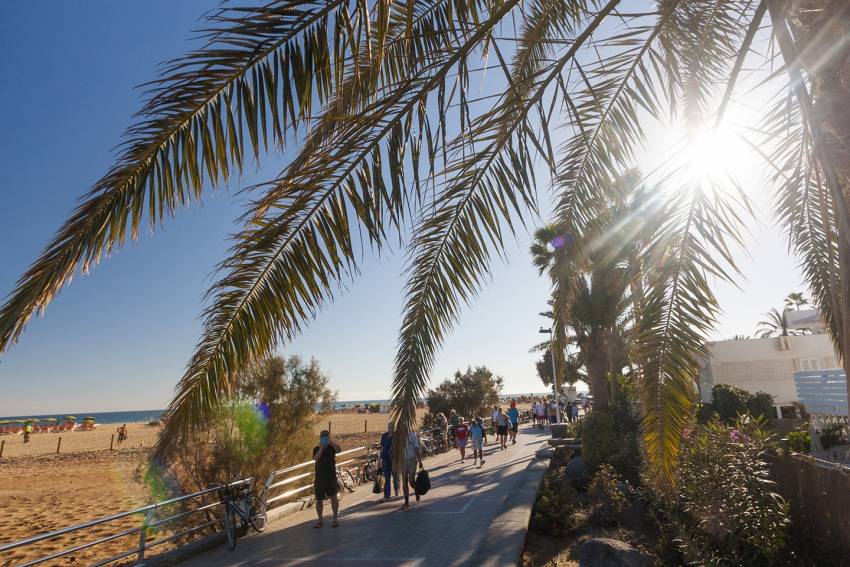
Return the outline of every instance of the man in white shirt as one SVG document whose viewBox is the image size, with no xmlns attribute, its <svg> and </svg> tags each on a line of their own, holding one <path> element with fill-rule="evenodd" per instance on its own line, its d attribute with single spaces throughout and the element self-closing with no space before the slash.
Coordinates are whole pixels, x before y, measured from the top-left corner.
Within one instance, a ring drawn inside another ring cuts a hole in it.
<svg viewBox="0 0 850 567">
<path fill-rule="evenodd" d="M 410 485 L 415 484 L 415 480 L 417 469 L 417 463 L 422 468 L 421 453 L 418 434 L 414 431 L 409 431 L 408 434 L 404 452 L 405 461 L 401 472 L 404 498 L 405 502 L 402 508 L 404 510 L 409 508 L 409 497 Z M 416 494 L 416 500 L 419 501 L 420 495 Z"/>
</svg>

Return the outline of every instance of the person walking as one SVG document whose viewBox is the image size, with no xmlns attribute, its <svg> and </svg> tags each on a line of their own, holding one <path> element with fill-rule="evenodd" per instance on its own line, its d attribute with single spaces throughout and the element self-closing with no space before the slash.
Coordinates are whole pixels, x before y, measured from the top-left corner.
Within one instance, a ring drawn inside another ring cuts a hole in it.
<svg viewBox="0 0 850 567">
<path fill-rule="evenodd" d="M 423 468 L 421 458 L 421 452 L 418 433 L 409 430 L 404 448 L 404 462 L 401 473 L 403 486 L 404 503 L 401 510 L 409 510 L 409 495 L 410 487 L 415 487 L 415 480 L 417 469 L 417 464 Z M 415 496 L 418 502 L 420 498 L 418 492 Z"/>
<path fill-rule="evenodd" d="M 465 459 L 465 452 L 469 433 L 469 429 L 463 417 L 461 417 L 458 426 L 456 427 L 455 434 L 457 446 L 459 450 L 461 458 L 461 463 L 463 463 Z"/>
<path fill-rule="evenodd" d="M 549 424 L 551 425 L 557 423 L 557 408 L 556 403 L 553 399 L 549 404 L 548 409 Z"/>
<path fill-rule="evenodd" d="M 518 430 L 519 416 L 519 412 L 516 406 L 516 401 L 512 400 L 510 403 L 510 407 L 507 412 L 507 415 L 511 423 L 510 427 L 509 432 L 511 439 L 512 444 L 515 445 L 516 443 L 516 438 Z"/>
<path fill-rule="evenodd" d="M 398 498 L 399 488 L 399 478 L 397 474 L 393 474 L 392 463 L 392 447 L 394 435 L 394 422 L 390 421 L 387 426 L 387 431 L 382 434 L 380 441 L 381 448 L 380 461 L 380 468 L 382 472 L 384 480 L 383 493 L 384 494 L 383 501 L 387 503 L 390 499 L 390 490 L 391 480 L 394 487 L 394 494 Z"/>
<path fill-rule="evenodd" d="M 442 436 L 442 443 L 445 445 L 439 448 L 440 452 L 449 450 L 449 445 L 448 428 L 449 430 L 448 420 L 445 415 L 440 411 L 437 416 L 437 425 L 440 432 Z"/>
<path fill-rule="evenodd" d="M 497 408 L 496 416 L 494 420 L 496 427 L 497 440 L 499 441 L 502 450 L 507 449 L 507 431 L 508 417 L 502 412 L 502 408 Z"/>
<path fill-rule="evenodd" d="M 476 417 L 471 420 L 469 428 L 470 436 L 473 450 L 474 464 L 476 464 L 480 458 L 480 463 L 479 468 L 484 465 L 485 462 L 483 456 L 483 445 L 485 433 L 483 421 L 480 417 Z"/>
<path fill-rule="evenodd" d="M 336 464 L 335 460 L 336 454 L 340 452 L 340 446 L 330 439 L 330 431 L 324 430 L 320 433 L 319 445 L 313 449 L 313 456 L 315 463 L 315 471 L 314 490 L 318 520 L 313 528 L 323 528 L 323 503 L 326 498 L 330 498 L 333 515 L 332 527 L 338 527 L 338 518 L 339 504 L 337 495 L 338 485 L 336 478 Z"/>
<path fill-rule="evenodd" d="M 451 426 L 451 430 L 452 440 L 451 446 L 456 446 L 456 429 L 460 421 L 460 417 L 457 413 L 453 408 L 450 413 L 449 421 Z"/>
<path fill-rule="evenodd" d="M 546 406 L 543 399 L 539 399 L 537 406 L 537 419 L 539 428 L 542 429 L 544 426 L 546 419 Z"/>
</svg>

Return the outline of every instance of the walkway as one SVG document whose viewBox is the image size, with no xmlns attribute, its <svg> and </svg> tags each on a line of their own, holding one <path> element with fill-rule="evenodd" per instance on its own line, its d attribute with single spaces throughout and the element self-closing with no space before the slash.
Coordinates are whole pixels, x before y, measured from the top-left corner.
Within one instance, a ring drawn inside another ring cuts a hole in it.
<svg viewBox="0 0 850 567">
<path fill-rule="evenodd" d="M 312 507 L 271 523 L 266 532 L 240 539 L 234 552 L 221 545 L 185 563 L 197 567 L 238 566 L 350 566 L 409 567 L 479 565 L 514 565 L 522 549 L 530 508 L 547 462 L 535 458 L 535 452 L 544 448 L 549 431 L 539 432 L 529 426 L 523 426 L 515 444 L 502 452 L 494 442 L 485 447 L 485 465 L 480 469 L 469 459 L 462 465 L 455 450 L 424 461 L 432 480 L 432 489 L 417 504 L 411 497 L 411 510 L 401 511 L 402 498 L 384 504 L 371 491 L 371 485 L 365 485 L 341 499 L 340 526 L 335 529 L 330 526 L 330 505 L 326 504 L 326 523 L 323 529 L 314 529 L 315 511 Z"/>
</svg>

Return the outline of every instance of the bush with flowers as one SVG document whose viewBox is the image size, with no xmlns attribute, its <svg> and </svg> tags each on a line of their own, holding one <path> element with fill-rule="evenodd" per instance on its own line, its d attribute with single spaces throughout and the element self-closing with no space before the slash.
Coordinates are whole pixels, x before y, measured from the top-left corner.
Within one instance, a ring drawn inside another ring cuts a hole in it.
<svg viewBox="0 0 850 567">
<path fill-rule="evenodd" d="M 680 527 L 678 543 L 685 564 L 718 565 L 769 565 L 785 548 L 790 521 L 788 504 L 775 490 L 775 484 L 770 477 L 770 454 L 779 451 L 776 442 L 764 429 L 762 420 L 742 418 L 729 425 L 715 419 L 688 432 L 683 444 L 677 484 L 679 496 L 678 517 Z"/>
</svg>

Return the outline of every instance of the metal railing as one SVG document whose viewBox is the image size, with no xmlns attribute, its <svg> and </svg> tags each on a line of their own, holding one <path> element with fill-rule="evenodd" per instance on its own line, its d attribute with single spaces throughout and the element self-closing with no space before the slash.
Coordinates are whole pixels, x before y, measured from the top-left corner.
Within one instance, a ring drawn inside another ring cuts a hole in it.
<svg viewBox="0 0 850 567">
<path fill-rule="evenodd" d="M 223 486 L 217 486 L 193 493 L 172 498 L 132 510 L 118 513 L 10 543 L 0 544 L 0 554 L 16 549 L 27 547 L 43 541 L 50 540 L 68 534 L 85 530 L 132 516 L 144 514 L 144 520 L 140 526 L 117 532 L 86 543 L 67 548 L 39 558 L 20 564 L 21 567 L 28 567 L 76 553 L 121 538 L 139 534 L 138 546 L 92 564 L 96 566 L 105 565 L 137 554 L 137 562 L 143 562 L 146 550 L 188 535 L 218 523 L 216 519 L 183 529 L 166 537 L 149 542 L 148 537 L 150 531 L 159 527 L 207 510 L 213 509 L 221 505 L 220 501 L 198 506 L 194 508 L 176 513 L 160 519 L 155 519 L 155 514 L 159 511 L 179 503 L 202 497 L 225 487 L 236 487 L 252 483 L 252 478 L 236 480 Z"/>
<path fill-rule="evenodd" d="M 149 541 L 149 533 L 153 530 L 200 513 L 216 510 L 222 504 L 219 500 L 209 503 L 198 502 L 194 507 L 158 519 L 154 516 L 168 507 L 202 498 L 225 487 L 236 487 L 253 483 L 253 479 L 247 478 L 234 481 L 225 485 L 212 486 L 200 491 L 157 502 L 146 506 L 74 525 L 9 543 L 0 543 L 0 561 L 3 553 L 27 547 L 72 533 L 85 531 L 98 526 L 136 515 L 144 515 L 141 525 L 104 536 L 89 542 L 71 547 L 22 563 L 19 567 L 28 567 L 77 553 L 122 538 L 138 534 L 138 545 L 92 564 L 99 567 L 136 555 L 136 563 L 142 563 L 147 550 L 195 533 L 208 528 L 221 527 L 220 517 L 207 521 L 207 517 L 195 526 L 187 527 L 182 524 L 178 526 L 178 531 L 167 536 Z M 261 497 L 265 499 L 268 511 L 299 497 L 313 486 L 313 471 L 299 472 L 314 465 L 314 460 L 276 470 L 267 477 Z M 360 460 L 358 453 L 368 454 L 372 446 L 368 445 L 340 452 L 336 457 L 349 457 L 337 463 L 337 467 L 344 467 Z"/>
</svg>

